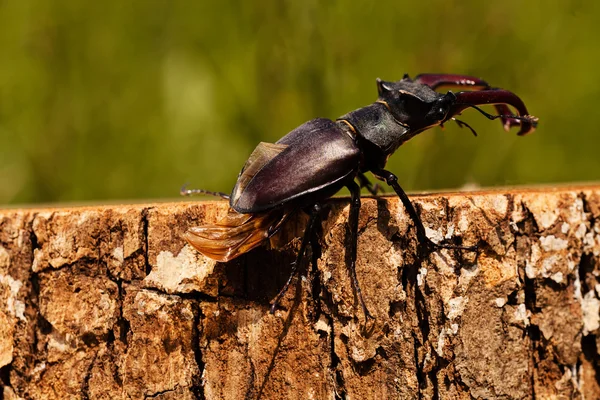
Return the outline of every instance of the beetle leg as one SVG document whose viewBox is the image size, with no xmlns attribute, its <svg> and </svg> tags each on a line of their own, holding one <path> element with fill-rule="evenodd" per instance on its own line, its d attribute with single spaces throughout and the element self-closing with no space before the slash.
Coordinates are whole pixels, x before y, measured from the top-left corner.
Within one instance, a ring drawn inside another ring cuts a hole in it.
<svg viewBox="0 0 600 400">
<path fill-rule="evenodd" d="M 359 172 L 357 176 L 361 188 L 366 188 L 373 196 L 377 196 L 378 193 L 381 192 L 383 193 L 383 188 L 378 184 L 373 185 L 365 175 L 364 173 L 360 172 Z"/>
<path fill-rule="evenodd" d="M 353 180 L 346 185 L 351 194 L 351 201 L 348 221 L 348 225 L 350 236 L 350 264 L 349 266 L 352 282 L 365 316 L 365 323 L 369 318 L 374 319 L 374 318 L 368 310 L 364 301 L 356 273 L 357 246 L 358 238 L 358 231 L 359 213 L 361 205 L 360 194 L 360 188 Z"/>
<path fill-rule="evenodd" d="M 279 302 L 286 292 L 294 277 L 297 273 L 298 266 L 303 258 L 307 245 L 311 238 L 314 229 L 315 221 L 321 209 L 321 204 L 314 204 L 310 212 L 309 220 L 304 232 L 303 238 L 301 243 L 299 251 L 295 260 L 292 264 L 292 268 L 289 277 L 284 286 L 277 295 L 273 301 L 270 311 L 272 315 L 273 314 Z"/>
<path fill-rule="evenodd" d="M 200 194 L 205 194 L 223 198 L 223 199 L 228 200 L 229 200 L 229 195 L 225 194 L 227 193 L 210 191 L 202 189 L 187 189 L 188 184 L 186 183 L 181 187 L 180 191 L 180 195 L 183 196 L 190 196 Z"/>
<path fill-rule="evenodd" d="M 381 170 L 377 171 L 373 171 L 374 175 L 385 181 L 389 185 L 392 187 L 399 197 L 415 226 L 417 233 L 417 238 L 422 249 L 428 252 L 441 248 L 473 251 L 477 251 L 478 247 L 476 246 L 463 246 L 433 242 L 431 239 L 427 237 L 424 226 L 412 203 L 405 192 L 398 183 L 397 177 L 392 173 L 386 170 Z"/>
</svg>

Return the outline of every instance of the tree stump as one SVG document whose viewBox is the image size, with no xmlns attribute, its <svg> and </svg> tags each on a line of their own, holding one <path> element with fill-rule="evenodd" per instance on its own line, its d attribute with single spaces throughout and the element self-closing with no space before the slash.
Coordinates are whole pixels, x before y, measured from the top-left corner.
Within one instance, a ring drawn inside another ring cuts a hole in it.
<svg viewBox="0 0 600 400">
<path fill-rule="evenodd" d="M 289 221 L 271 246 L 264 246 L 227 263 L 215 263 L 196 252 L 181 237 L 187 228 L 216 220 L 228 210 L 225 202 L 206 202 L 43 209 L 0 209 L 0 391 L 4 399 L 242 399 L 247 398 L 350 399 L 527 399 L 600 399 L 600 299 L 600 187 L 433 194 L 412 197 L 431 239 L 479 246 L 478 252 L 440 250 L 419 258 L 414 228 L 396 197 L 363 198 L 359 227 L 357 274 L 365 300 L 375 319 L 366 324 L 346 267 L 348 200 L 334 198 L 324 206 L 319 245 L 309 251 L 300 274 L 273 315 L 269 304 L 287 280 L 306 218 L 301 216 Z"/>
</svg>

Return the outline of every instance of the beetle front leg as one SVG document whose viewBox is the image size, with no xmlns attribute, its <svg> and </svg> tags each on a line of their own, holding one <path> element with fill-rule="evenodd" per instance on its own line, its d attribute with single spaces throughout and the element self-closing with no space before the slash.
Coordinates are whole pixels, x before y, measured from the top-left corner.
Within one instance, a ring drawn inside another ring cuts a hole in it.
<svg viewBox="0 0 600 400">
<path fill-rule="evenodd" d="M 388 185 L 392 187 L 399 197 L 415 226 L 420 247 L 428 252 L 441 248 L 465 250 L 470 251 L 477 251 L 478 247 L 476 246 L 463 246 L 448 244 L 436 243 L 427 237 L 424 226 L 412 203 L 405 192 L 398 183 L 397 177 L 392 173 L 386 170 L 380 170 L 378 171 L 372 171 L 375 176 L 385 181 Z"/>
<path fill-rule="evenodd" d="M 290 275 L 284 286 L 280 291 L 273 301 L 270 311 L 273 314 L 280 300 L 285 294 L 297 272 L 298 267 L 305 253 L 306 247 L 312 236 L 316 220 L 321 209 L 321 204 L 315 204 L 312 208 L 309 215 L 309 220 L 303 236 L 299 251 L 295 260 L 292 264 Z"/>
<path fill-rule="evenodd" d="M 365 316 L 365 324 L 369 318 L 374 320 L 374 318 L 367 308 L 362 295 L 356 272 L 357 247 L 358 237 L 358 231 L 359 213 L 361 205 L 360 194 L 360 187 L 353 181 L 347 184 L 347 186 L 351 195 L 351 201 L 348 221 L 348 225 L 350 236 L 350 263 L 349 268 L 353 285 Z"/>
<path fill-rule="evenodd" d="M 213 196 L 218 197 L 220 197 L 225 200 L 229 200 L 230 196 L 227 194 L 222 192 L 218 192 L 201 189 L 189 189 L 187 188 L 188 184 L 186 183 L 181 187 L 180 191 L 180 195 L 183 196 L 187 196 L 200 195 L 204 194 Z"/>
</svg>

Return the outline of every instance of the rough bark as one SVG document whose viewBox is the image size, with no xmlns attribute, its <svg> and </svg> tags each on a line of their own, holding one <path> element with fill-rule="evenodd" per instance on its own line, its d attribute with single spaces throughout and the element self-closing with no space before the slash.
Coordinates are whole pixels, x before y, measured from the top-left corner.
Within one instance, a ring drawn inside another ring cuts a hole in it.
<svg viewBox="0 0 600 400">
<path fill-rule="evenodd" d="M 419 260 L 414 230 L 401 204 L 393 197 L 364 199 L 360 217 L 357 273 L 367 305 L 376 318 L 366 325 L 346 268 L 348 201 L 333 199 L 325 206 L 319 241 L 302 266 L 301 278 L 291 287 L 274 316 L 268 312 L 269 304 L 287 279 L 305 219 L 300 216 L 287 224 L 276 246 L 260 248 L 226 264 L 212 262 L 192 250 L 180 236 L 188 227 L 215 220 L 226 211 L 226 203 L 210 202 L 0 211 L 0 397 L 7 399 L 145 399 L 339 398 L 462 399 L 600 399 L 600 297 L 600 187 L 580 187 L 551 190 L 445 194 L 413 197 L 432 239 L 479 246 L 477 258 L 473 252 L 440 250 Z"/>
</svg>

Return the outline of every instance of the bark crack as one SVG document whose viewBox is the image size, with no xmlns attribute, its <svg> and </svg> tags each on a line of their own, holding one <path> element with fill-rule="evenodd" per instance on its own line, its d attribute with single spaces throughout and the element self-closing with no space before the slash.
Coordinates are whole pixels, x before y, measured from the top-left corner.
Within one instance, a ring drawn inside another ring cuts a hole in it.
<svg viewBox="0 0 600 400">
<path fill-rule="evenodd" d="M 12 363 L 9 364 L 4 366 L 5 367 L 0 368 L 0 388 L 7 387 L 12 388 L 10 380 L 10 378 L 12 367 Z M 0 392 L 0 400 L 2 399 L 2 392 Z"/>
<path fill-rule="evenodd" d="M 330 352 L 331 367 L 332 379 L 334 382 L 333 386 L 335 398 L 341 400 L 346 398 L 346 391 L 344 383 L 343 374 L 340 368 L 340 364 L 341 362 L 336 352 L 335 339 L 335 325 L 332 316 L 326 315 L 327 320 L 331 330 L 330 333 L 330 346 L 331 354 Z"/>
<path fill-rule="evenodd" d="M 417 335 L 413 333 L 414 347 L 414 354 L 417 378 L 419 388 L 418 395 L 421 399 L 423 395 L 423 390 L 427 385 L 427 374 L 424 369 L 425 355 L 421 352 L 425 352 L 428 345 L 430 331 L 429 320 L 429 312 L 427 308 L 427 302 L 425 294 L 418 284 L 417 279 L 417 266 L 426 260 L 419 260 L 408 268 L 411 270 L 409 281 L 411 282 L 414 292 L 414 302 L 419 331 L 421 338 Z"/>
<path fill-rule="evenodd" d="M 201 326 L 203 317 L 199 302 L 197 301 L 192 303 L 194 311 L 194 320 L 192 330 L 192 348 L 196 364 L 198 368 L 198 375 L 194 377 L 191 389 L 197 399 L 201 400 L 205 398 L 203 388 L 203 383 L 202 378 L 205 366 L 202 355 L 200 344 L 201 336 L 200 338 Z"/>
<path fill-rule="evenodd" d="M 538 326 L 530 323 L 526 328 L 526 333 L 530 340 L 529 369 L 530 367 L 529 382 L 533 399 L 536 399 L 536 383 L 535 374 L 536 354 L 537 352 L 538 361 L 542 359 L 543 355 L 541 353 L 540 344 L 541 334 Z M 525 258 L 530 258 L 530 254 L 524 254 L 522 260 L 517 260 L 518 263 L 519 275 L 523 281 L 524 289 L 524 302 L 526 310 L 533 315 L 538 311 L 536 304 L 536 300 L 535 281 L 528 277 L 524 263 Z M 523 201 L 521 205 L 526 215 L 517 225 L 517 230 L 514 234 L 516 239 L 513 243 L 516 254 L 518 253 L 518 242 L 517 238 L 528 241 L 530 236 L 537 237 L 538 227 L 532 212 Z M 531 246 L 529 246 L 529 253 L 531 252 Z"/>
<path fill-rule="evenodd" d="M 148 215 L 151 208 L 146 208 L 146 207 L 141 210 L 141 215 L 142 229 L 144 240 L 144 249 L 143 253 L 145 266 L 145 273 L 147 277 L 150 274 L 152 269 L 149 260 L 149 241 L 148 228 L 149 224 Z"/>
<path fill-rule="evenodd" d="M 171 389 L 169 389 L 162 391 L 157 392 L 149 395 L 145 395 L 144 398 L 147 399 L 152 399 L 165 394 L 170 393 L 174 393 L 179 389 L 179 385 L 177 384 Z"/>
<path fill-rule="evenodd" d="M 585 251 L 585 247 L 578 267 L 576 271 L 580 284 L 582 297 L 590 292 L 594 292 L 594 296 L 598 299 L 599 294 L 595 290 L 600 280 L 599 275 L 593 276 L 597 266 L 593 251 Z M 595 379 L 598 386 L 600 386 L 600 356 L 598 346 L 598 330 L 593 333 L 589 333 L 586 335 L 582 335 L 581 342 L 581 346 L 584 358 L 590 362 L 595 373 Z M 582 201 L 584 210 L 588 217 L 589 228 L 588 232 L 594 233 L 595 229 L 596 221 L 585 193 L 580 193 L 580 197 Z M 594 284 L 594 288 L 588 281 L 588 276 Z M 581 357 L 578 362 L 581 367 Z"/>
<path fill-rule="evenodd" d="M 89 385 L 90 379 L 92 375 L 92 371 L 94 366 L 95 361 L 97 357 L 98 353 L 96 352 L 89 365 L 86 373 L 83 379 L 82 388 L 82 397 L 84 400 L 88 400 L 89 398 Z"/>
</svg>

